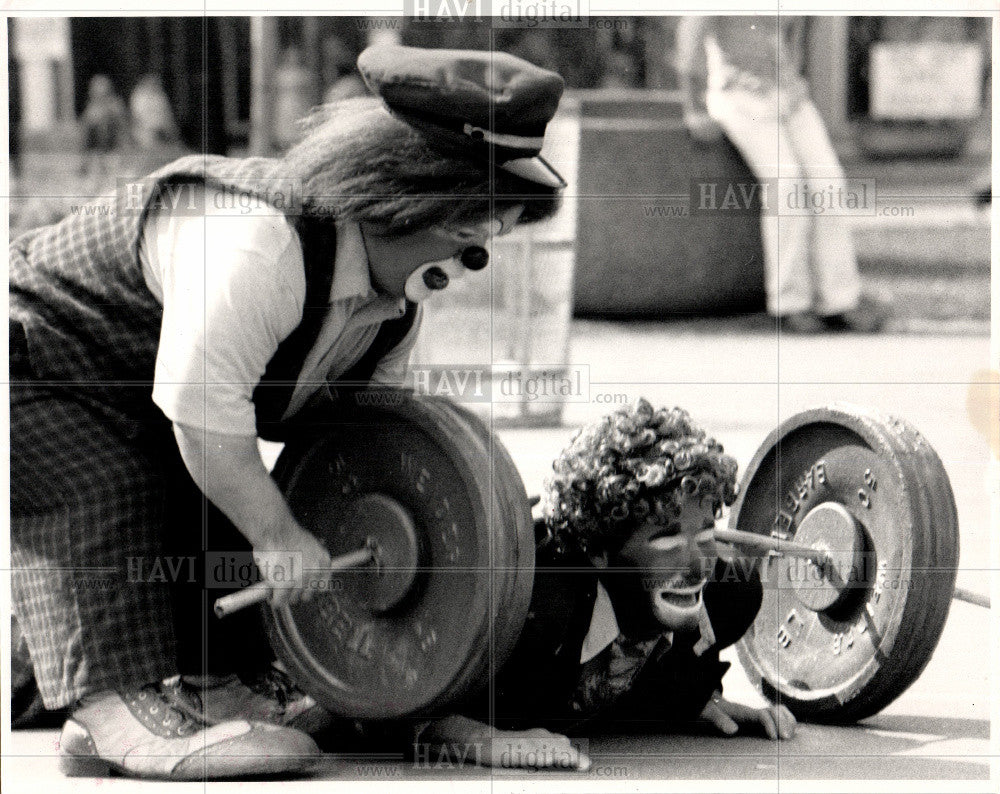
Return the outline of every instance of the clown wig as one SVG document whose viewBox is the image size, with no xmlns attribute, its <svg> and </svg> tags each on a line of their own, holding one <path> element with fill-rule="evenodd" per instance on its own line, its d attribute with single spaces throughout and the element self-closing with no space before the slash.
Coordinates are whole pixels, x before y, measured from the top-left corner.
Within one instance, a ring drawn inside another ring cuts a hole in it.
<svg viewBox="0 0 1000 794">
<path fill-rule="evenodd" d="M 524 207 L 519 223 L 534 223 L 554 215 L 560 203 L 560 190 L 523 179 L 505 170 L 432 146 L 423 133 L 390 114 L 380 100 L 362 96 L 320 106 L 299 124 L 305 137 L 285 154 L 280 163 L 282 177 L 301 180 L 304 213 L 383 225 L 387 234 L 405 234 L 440 224 L 456 226 L 479 223 L 520 204 Z"/>
<path fill-rule="evenodd" d="M 545 519 L 548 536 L 541 542 L 555 555 L 614 553 L 624 544 L 635 529 L 649 519 L 663 524 L 680 514 L 681 499 L 690 494 L 710 499 L 715 516 L 720 517 L 723 505 L 732 505 L 737 495 L 737 462 L 681 408 L 654 410 L 646 400 L 640 399 L 634 408 L 623 408 L 580 430 L 553 463 L 554 474 L 546 483 Z"/>
</svg>

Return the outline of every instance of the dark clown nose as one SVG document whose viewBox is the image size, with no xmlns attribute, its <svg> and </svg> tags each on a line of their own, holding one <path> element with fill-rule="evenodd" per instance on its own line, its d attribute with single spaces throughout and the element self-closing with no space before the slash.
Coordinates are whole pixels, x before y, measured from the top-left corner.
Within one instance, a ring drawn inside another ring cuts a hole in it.
<svg viewBox="0 0 1000 794">
<path fill-rule="evenodd" d="M 449 278 L 445 272 L 439 267 L 431 267 L 423 273 L 423 280 L 428 289 L 435 290 L 441 290 L 447 287 L 449 282 Z"/>
<path fill-rule="evenodd" d="M 461 257 L 461 261 L 464 267 L 475 272 L 481 270 L 487 266 L 489 259 L 489 254 L 484 248 L 477 246 L 472 246 L 463 250 Z"/>
</svg>

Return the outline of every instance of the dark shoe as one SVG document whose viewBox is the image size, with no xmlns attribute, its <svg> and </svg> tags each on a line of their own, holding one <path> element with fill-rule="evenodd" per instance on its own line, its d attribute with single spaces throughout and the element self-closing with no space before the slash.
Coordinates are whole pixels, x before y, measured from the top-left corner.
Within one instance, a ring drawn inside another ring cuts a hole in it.
<svg viewBox="0 0 1000 794">
<path fill-rule="evenodd" d="M 195 677 L 191 676 L 178 676 L 163 682 L 169 691 L 198 717 L 210 724 L 237 719 L 262 722 L 312 733 L 326 729 L 333 720 L 332 715 L 320 706 L 309 696 L 300 690 L 282 670 L 273 667 L 263 673 L 245 681 L 236 675 L 226 677 L 214 676 Z"/>
<path fill-rule="evenodd" d="M 282 709 L 282 724 L 305 732 L 311 735 L 329 729 L 335 721 L 334 716 L 298 687 L 281 666 L 275 664 L 262 674 L 244 681 L 247 687 L 256 694 L 276 701 Z"/>
<path fill-rule="evenodd" d="M 793 334 L 813 334 L 825 332 L 827 328 L 823 321 L 816 315 L 810 312 L 797 312 L 786 315 L 778 316 L 778 326 L 780 331 Z"/>
<path fill-rule="evenodd" d="M 67 776 L 106 776 L 113 771 L 135 777 L 176 780 L 201 780 L 275 774 L 302 771 L 314 762 L 320 753 L 314 741 L 299 731 L 243 720 L 234 720 L 210 724 L 178 705 L 174 696 L 158 683 L 120 693 L 109 691 L 92 697 L 76 709 L 64 725 L 60 740 L 60 768 Z"/>
<path fill-rule="evenodd" d="M 871 334 L 879 332 L 884 328 L 889 314 L 887 306 L 869 297 L 863 297 L 856 308 L 837 314 L 819 317 L 828 330 L 838 332 L 847 332 Z"/>
</svg>

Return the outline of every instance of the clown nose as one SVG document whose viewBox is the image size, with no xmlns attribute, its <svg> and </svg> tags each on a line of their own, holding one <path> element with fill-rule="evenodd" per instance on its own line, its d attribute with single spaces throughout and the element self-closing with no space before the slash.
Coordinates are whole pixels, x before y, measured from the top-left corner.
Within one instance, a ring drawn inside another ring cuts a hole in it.
<svg viewBox="0 0 1000 794">
<path fill-rule="evenodd" d="M 484 248 L 477 246 L 474 246 L 464 249 L 461 255 L 461 261 L 464 266 L 470 270 L 475 271 L 479 271 L 487 266 L 489 258 L 489 254 Z"/>
<path fill-rule="evenodd" d="M 441 290 L 447 287 L 449 282 L 449 278 L 445 272 L 439 267 L 431 267 L 423 273 L 423 280 L 425 285 L 432 290 Z"/>
</svg>

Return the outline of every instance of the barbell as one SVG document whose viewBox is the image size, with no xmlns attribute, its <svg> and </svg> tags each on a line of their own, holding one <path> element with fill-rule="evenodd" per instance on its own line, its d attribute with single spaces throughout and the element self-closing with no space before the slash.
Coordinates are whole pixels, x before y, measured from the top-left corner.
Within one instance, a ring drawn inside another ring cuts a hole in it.
<svg viewBox="0 0 1000 794">
<path fill-rule="evenodd" d="M 301 605 L 263 608 L 269 636 L 276 653 L 302 688 L 331 711 L 364 720 L 440 715 L 497 672 L 510 653 L 524 623 L 532 590 L 535 539 L 529 498 L 508 452 L 478 417 L 447 400 L 386 391 L 378 406 L 349 405 L 328 421 L 310 423 L 288 441 L 272 472 L 297 519 L 320 539 L 333 556 L 329 587 Z M 785 703 L 800 719 L 844 723 L 877 713 L 915 681 L 937 646 L 952 596 L 988 607 L 988 599 L 954 588 L 958 556 L 957 514 L 947 473 L 933 449 L 911 424 L 853 406 L 830 406 L 794 415 L 768 436 L 746 470 L 728 529 L 716 529 L 716 539 L 757 557 L 765 595 L 757 619 L 736 648 L 748 676 L 768 698 Z M 260 583 L 216 602 L 219 616 L 268 598 L 267 586 Z"/>
<path fill-rule="evenodd" d="M 813 563 L 798 564 L 790 555 L 767 556 L 760 565 L 765 597 L 754 624 L 737 645 L 739 658 L 749 677 L 770 700 L 784 702 L 800 719 L 836 723 L 853 722 L 881 711 L 911 685 L 928 663 L 941 635 L 955 589 L 959 549 L 958 514 L 948 476 L 938 456 L 923 436 L 905 420 L 853 406 L 837 405 L 796 413 L 770 434 L 754 456 L 743 477 L 740 495 L 731 512 L 730 528 L 823 548 L 830 555 L 824 570 L 817 572 Z"/>
<path fill-rule="evenodd" d="M 532 589 L 535 537 L 528 497 L 511 457 L 479 418 L 447 400 L 389 391 L 376 393 L 381 405 L 367 406 L 346 400 L 329 420 L 306 423 L 288 439 L 272 473 L 297 520 L 323 543 L 336 562 L 327 587 L 305 603 L 263 610 L 272 647 L 299 686 L 332 712 L 361 719 L 380 720 L 438 714 L 496 672 L 512 650 L 525 620 Z M 248 600 L 267 598 L 266 588 L 257 587 Z M 233 602 L 220 598 L 223 614 Z"/>
</svg>

